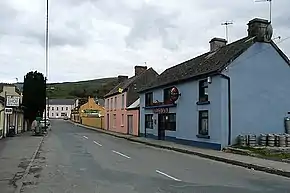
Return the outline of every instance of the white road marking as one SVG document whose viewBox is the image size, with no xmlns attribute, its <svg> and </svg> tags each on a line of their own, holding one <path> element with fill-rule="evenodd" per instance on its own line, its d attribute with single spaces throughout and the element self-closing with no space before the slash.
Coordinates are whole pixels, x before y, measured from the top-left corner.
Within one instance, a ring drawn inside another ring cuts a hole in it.
<svg viewBox="0 0 290 193">
<path fill-rule="evenodd" d="M 117 154 L 126 158 L 130 159 L 130 157 L 121 153 L 114 150 L 111 151 Z"/>
<path fill-rule="evenodd" d="M 171 176 L 165 173 L 158 170 L 156 170 L 157 173 L 165 176 L 176 181 L 181 181 L 181 180 Z"/>
<path fill-rule="evenodd" d="M 95 141 L 93 141 L 96 145 L 101 146 L 103 146 L 101 144 Z"/>
<path fill-rule="evenodd" d="M 84 136 L 82 136 L 86 139 L 88 139 L 88 137 Z"/>
</svg>

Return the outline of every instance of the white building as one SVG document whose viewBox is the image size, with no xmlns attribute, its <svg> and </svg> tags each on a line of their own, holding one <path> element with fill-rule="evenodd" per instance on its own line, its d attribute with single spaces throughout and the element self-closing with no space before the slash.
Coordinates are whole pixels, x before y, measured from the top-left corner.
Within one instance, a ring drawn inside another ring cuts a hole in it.
<svg viewBox="0 0 290 193">
<path fill-rule="evenodd" d="M 46 107 L 47 113 L 47 117 L 50 118 L 62 118 L 66 117 L 66 116 L 70 118 L 71 114 L 71 110 L 77 105 L 77 101 L 79 100 L 71 99 L 48 99 Z"/>
</svg>

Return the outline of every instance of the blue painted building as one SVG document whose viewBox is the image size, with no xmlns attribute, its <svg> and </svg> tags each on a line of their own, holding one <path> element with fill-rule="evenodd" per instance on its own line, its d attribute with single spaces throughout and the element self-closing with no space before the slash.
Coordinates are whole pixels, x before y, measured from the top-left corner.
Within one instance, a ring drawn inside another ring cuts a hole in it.
<svg viewBox="0 0 290 193">
<path fill-rule="evenodd" d="M 187 61 L 167 69 L 153 81 L 140 90 L 140 134 L 147 137 L 152 137 L 161 140 L 169 140 L 189 145 L 219 150 L 226 146 L 235 144 L 237 136 L 241 134 L 284 133 L 284 118 L 290 110 L 290 71 L 288 58 L 271 39 L 272 33 L 271 24 L 266 20 L 255 18 L 248 23 L 248 36 L 229 44 L 223 39 L 215 38 L 210 41 L 210 51 Z M 172 100 L 172 88 L 178 89 L 179 96 L 177 100 Z"/>
</svg>

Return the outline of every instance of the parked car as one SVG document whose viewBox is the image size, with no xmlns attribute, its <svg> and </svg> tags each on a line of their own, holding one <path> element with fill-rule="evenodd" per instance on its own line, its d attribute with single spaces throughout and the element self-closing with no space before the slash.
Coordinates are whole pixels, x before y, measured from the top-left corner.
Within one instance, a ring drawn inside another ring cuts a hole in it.
<svg viewBox="0 0 290 193">
<path fill-rule="evenodd" d="M 64 116 L 64 120 L 68 120 L 69 119 L 68 116 Z"/>
</svg>

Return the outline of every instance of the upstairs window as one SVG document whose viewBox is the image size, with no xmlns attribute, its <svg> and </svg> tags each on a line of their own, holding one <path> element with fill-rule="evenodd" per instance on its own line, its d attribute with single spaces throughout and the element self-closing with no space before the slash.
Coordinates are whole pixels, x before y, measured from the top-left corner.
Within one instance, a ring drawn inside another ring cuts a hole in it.
<svg viewBox="0 0 290 193">
<path fill-rule="evenodd" d="M 203 80 L 199 81 L 199 100 L 200 102 L 204 102 L 208 101 L 208 84 L 207 80 Z"/>
<path fill-rule="evenodd" d="M 168 104 L 171 103 L 171 99 L 170 101 L 171 95 L 171 91 L 172 87 L 164 89 L 163 94 L 163 98 L 164 104 Z"/>
<path fill-rule="evenodd" d="M 117 107 L 117 97 L 115 97 L 115 104 L 114 108 L 116 111 Z"/>
<path fill-rule="evenodd" d="M 146 93 L 145 96 L 145 106 L 149 106 L 153 104 L 153 92 L 149 92 L 151 93 Z"/>
<path fill-rule="evenodd" d="M 121 103 L 122 107 L 120 108 L 124 109 L 125 107 L 125 98 L 123 93 L 122 95 L 122 99 Z"/>
</svg>

